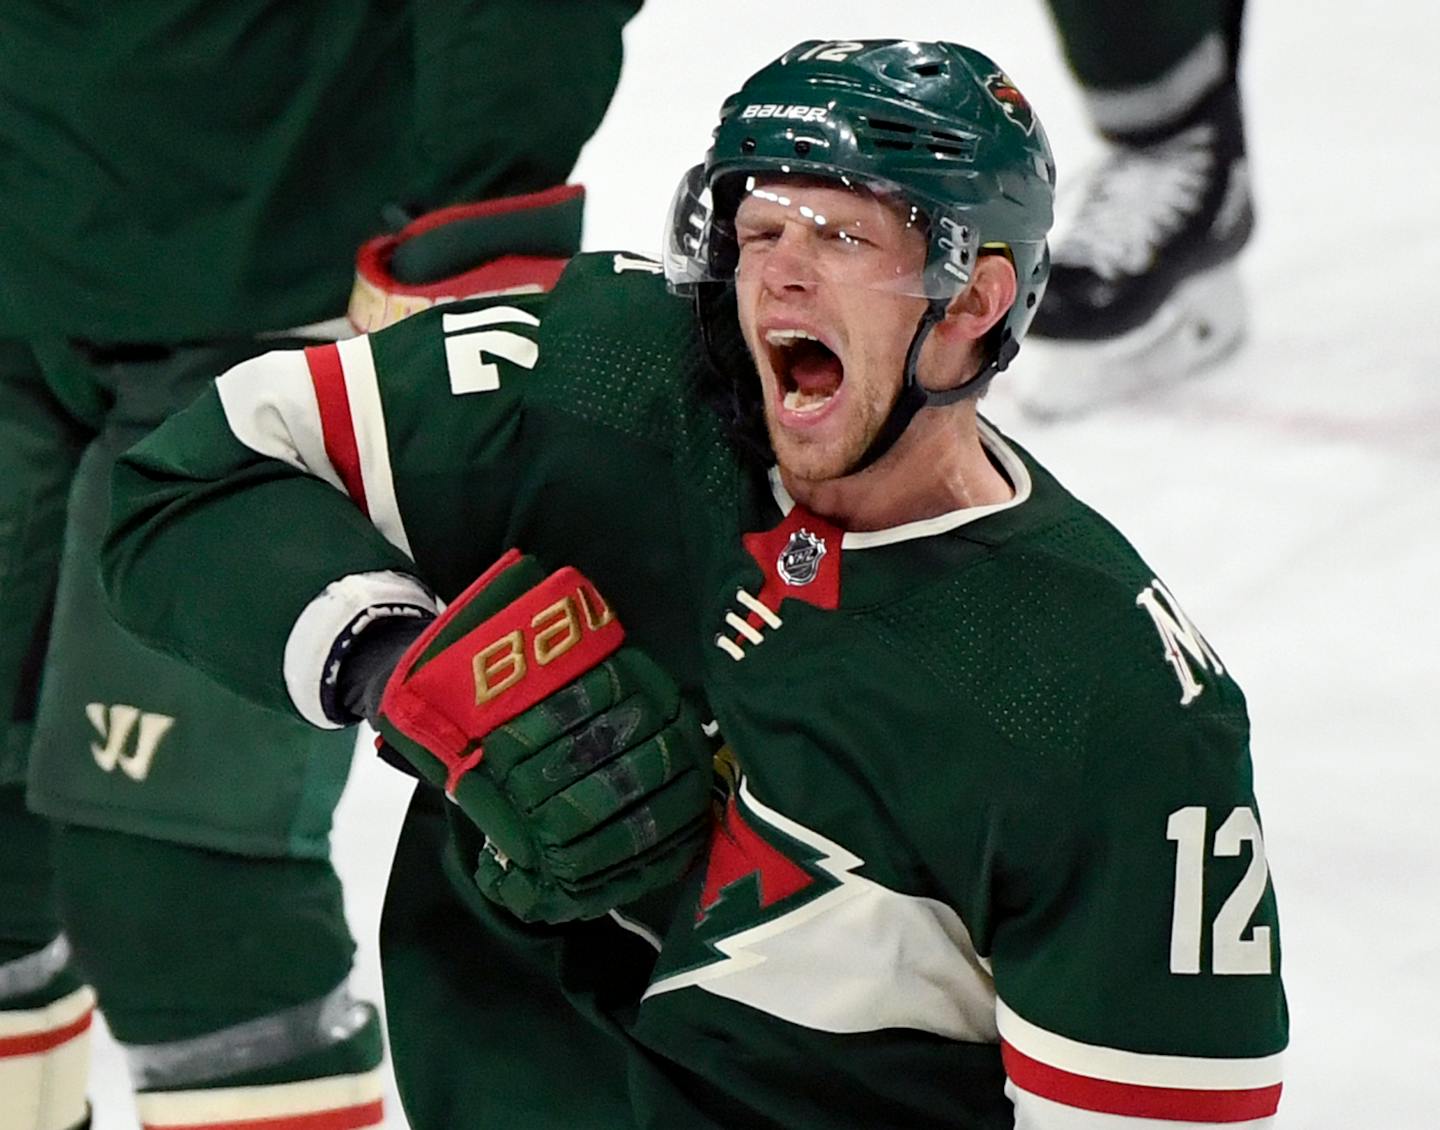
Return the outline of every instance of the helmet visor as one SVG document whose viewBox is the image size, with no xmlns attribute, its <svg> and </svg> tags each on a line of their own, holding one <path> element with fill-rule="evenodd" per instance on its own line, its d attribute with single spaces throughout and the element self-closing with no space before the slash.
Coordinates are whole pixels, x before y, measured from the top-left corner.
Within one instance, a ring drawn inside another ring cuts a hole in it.
<svg viewBox="0 0 1440 1130">
<path fill-rule="evenodd" d="M 702 167 L 688 171 L 674 197 L 667 231 L 665 261 L 667 279 L 678 292 L 702 283 L 726 283 L 757 272 L 768 272 L 783 283 L 841 285 L 901 295 L 948 300 L 967 284 L 976 249 L 974 233 L 944 214 L 934 217 L 896 185 L 821 172 L 790 171 L 733 173 L 718 179 L 713 189 L 706 184 Z"/>
</svg>

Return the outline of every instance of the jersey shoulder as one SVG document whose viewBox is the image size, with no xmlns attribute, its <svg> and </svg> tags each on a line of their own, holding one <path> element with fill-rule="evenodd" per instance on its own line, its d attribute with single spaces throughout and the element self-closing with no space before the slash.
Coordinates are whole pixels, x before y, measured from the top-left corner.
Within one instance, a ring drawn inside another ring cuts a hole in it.
<svg viewBox="0 0 1440 1130">
<path fill-rule="evenodd" d="M 1144 727 L 1157 734 L 1178 734 L 1202 719 L 1218 725 L 1224 744 L 1243 743 L 1247 726 L 1243 696 L 1219 656 L 1164 583 L 1116 528 L 1069 492 L 1024 453 L 1030 494 L 1020 505 L 953 531 L 957 564 L 938 581 L 912 593 L 882 614 L 887 635 L 931 674 L 940 692 L 957 698 L 969 717 L 1000 737 L 1008 748 L 1030 751 L 1077 773 L 1093 771 L 1096 749 L 1123 746 L 1122 735 Z"/>
<path fill-rule="evenodd" d="M 423 390 L 424 396 L 489 394 L 485 399 L 519 400 L 527 407 L 576 416 L 639 439 L 659 439 L 672 431 L 679 398 L 705 356 L 689 304 L 668 294 L 658 262 L 620 251 L 576 255 L 550 293 L 510 294 L 460 301 L 429 309 L 371 336 L 377 372 L 392 396 Z"/>
</svg>

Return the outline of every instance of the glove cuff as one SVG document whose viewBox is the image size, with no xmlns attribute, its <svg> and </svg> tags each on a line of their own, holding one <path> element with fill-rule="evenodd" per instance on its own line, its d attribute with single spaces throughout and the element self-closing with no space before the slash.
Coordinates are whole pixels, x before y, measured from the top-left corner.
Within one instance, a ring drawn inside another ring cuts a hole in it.
<svg viewBox="0 0 1440 1130">
<path fill-rule="evenodd" d="M 421 610 L 407 610 L 401 614 L 384 616 L 374 620 L 352 636 L 334 664 L 333 702 L 328 708 L 332 715 L 356 722 L 364 720 L 377 727 L 381 697 L 390 676 L 409 647 L 426 629 L 434 616 Z"/>
<path fill-rule="evenodd" d="M 567 567 L 545 576 L 535 560 L 511 549 L 470 586 L 410 645 L 391 674 L 380 701 L 380 730 L 404 754 L 407 741 L 443 766 L 445 791 L 453 796 L 460 779 L 483 758 L 481 739 L 597 665 L 619 648 L 625 636 L 622 626 L 591 583 L 575 569 Z"/>
<path fill-rule="evenodd" d="M 435 304 L 491 295 L 543 292 L 552 289 L 571 257 L 579 251 L 585 189 L 581 185 L 564 185 L 528 194 L 452 206 L 422 215 L 396 233 L 379 236 L 364 243 L 357 253 L 356 274 L 347 315 L 356 332 L 374 332 Z"/>
</svg>

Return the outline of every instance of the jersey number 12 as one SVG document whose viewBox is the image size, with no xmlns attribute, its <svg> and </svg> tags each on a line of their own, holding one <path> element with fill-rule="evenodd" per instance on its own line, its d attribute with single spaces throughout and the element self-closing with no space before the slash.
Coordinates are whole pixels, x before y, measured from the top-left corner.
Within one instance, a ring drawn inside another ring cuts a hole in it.
<svg viewBox="0 0 1440 1130">
<path fill-rule="evenodd" d="M 1237 806 L 1215 832 L 1213 854 L 1218 857 L 1238 857 L 1243 842 L 1251 844 L 1250 863 L 1237 886 L 1224 901 L 1212 925 L 1211 972 L 1218 974 L 1269 974 L 1273 969 L 1269 926 L 1255 926 L 1248 937 L 1243 935 L 1266 890 L 1268 874 L 1261 831 L 1253 809 Z M 1201 806 L 1188 806 L 1171 813 L 1167 825 L 1167 839 L 1176 841 L 1175 891 L 1170 950 L 1170 972 L 1180 974 L 1201 973 L 1207 810 Z"/>
</svg>

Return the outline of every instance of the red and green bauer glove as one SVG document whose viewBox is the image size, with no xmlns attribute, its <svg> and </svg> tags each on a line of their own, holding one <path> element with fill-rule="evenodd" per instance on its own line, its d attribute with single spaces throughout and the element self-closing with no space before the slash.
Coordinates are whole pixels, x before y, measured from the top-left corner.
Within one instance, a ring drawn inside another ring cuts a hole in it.
<svg viewBox="0 0 1440 1130">
<path fill-rule="evenodd" d="M 675 881 L 693 864 L 707 840 L 710 818 L 711 749 L 697 718 L 672 679 L 639 649 L 624 644 L 624 628 L 590 581 L 568 566 L 548 575 L 535 560 L 512 549 L 454 601 L 406 651 L 384 688 L 377 724 L 381 737 L 427 780 L 443 789 L 485 837 L 473 877 L 483 893 L 526 921 L 558 922 L 598 916 Z"/>
</svg>

